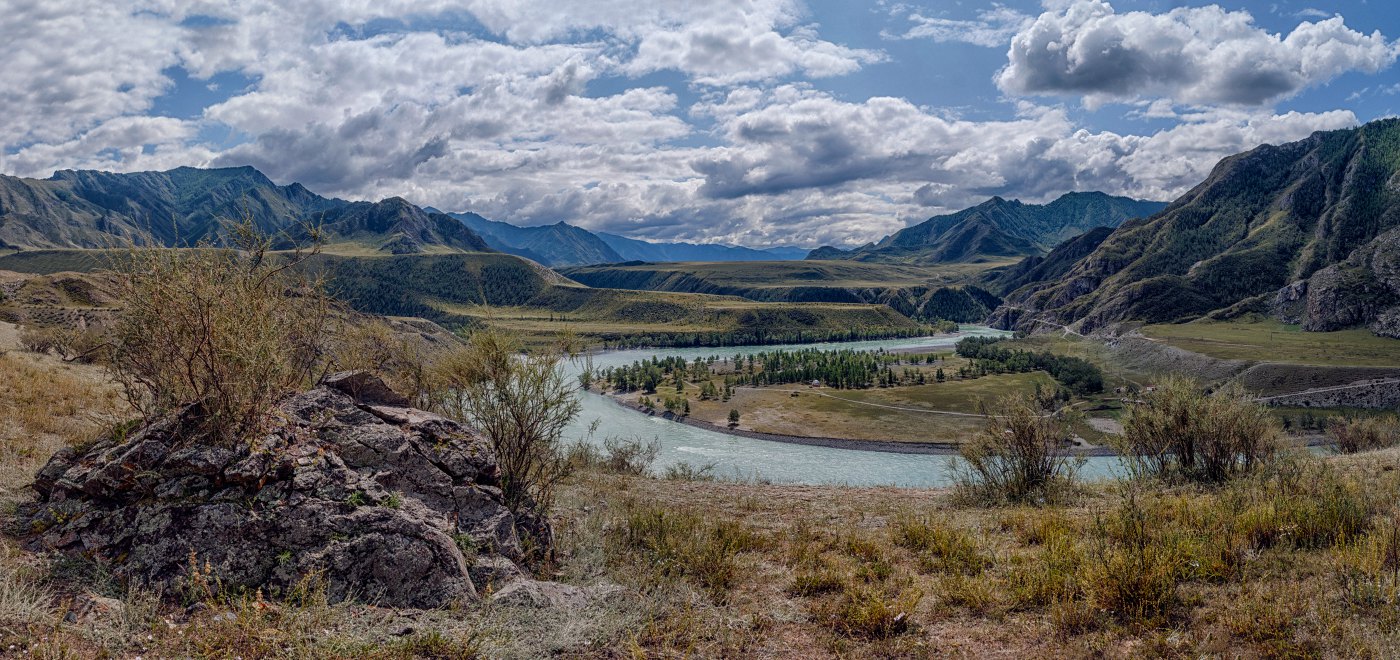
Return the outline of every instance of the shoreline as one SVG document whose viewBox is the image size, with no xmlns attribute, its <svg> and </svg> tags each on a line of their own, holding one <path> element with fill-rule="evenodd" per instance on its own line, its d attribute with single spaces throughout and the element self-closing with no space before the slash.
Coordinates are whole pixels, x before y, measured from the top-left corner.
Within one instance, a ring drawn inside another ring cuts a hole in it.
<svg viewBox="0 0 1400 660">
<path fill-rule="evenodd" d="M 739 429 L 719 425 L 670 412 L 649 412 L 639 405 L 608 394 L 598 393 L 616 405 L 650 416 L 701 429 L 732 436 L 774 442 L 848 450 L 917 455 L 958 455 L 961 444 L 928 442 L 835 438 L 815 436 L 801 436 Z M 1121 456 L 1108 446 L 1092 445 L 1087 447 L 1070 447 L 1070 456 L 1090 458 Z M 1294 437 L 1297 443 L 1288 443 L 1309 450 L 1324 448 L 1328 445 L 1328 438 L 1320 433 Z"/>
<path fill-rule="evenodd" d="M 833 438 L 816 436 L 801 436 L 746 430 L 719 425 L 670 412 L 649 412 L 641 406 L 609 394 L 597 393 L 615 404 L 644 414 L 701 429 L 738 437 L 775 442 L 840 449 L 916 455 L 958 455 L 960 443 L 951 443 Z M 1119 455 L 1109 448 L 1096 446 L 1087 448 L 1071 448 L 1070 453 L 1075 456 L 1092 457 L 1105 457 Z"/>
</svg>

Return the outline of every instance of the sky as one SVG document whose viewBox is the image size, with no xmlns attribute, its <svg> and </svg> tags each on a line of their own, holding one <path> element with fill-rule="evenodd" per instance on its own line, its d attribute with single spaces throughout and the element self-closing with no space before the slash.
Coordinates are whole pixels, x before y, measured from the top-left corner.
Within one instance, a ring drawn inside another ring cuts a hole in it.
<svg viewBox="0 0 1400 660">
<path fill-rule="evenodd" d="M 279 183 L 300 182 L 321 195 L 372 200 L 398 195 L 418 204 L 525 225 L 566 223 L 639 238 L 775 246 L 859 245 L 930 217 L 1001 196 L 1035 204 L 1073 190 L 1168 201 L 1199 184 L 1222 157 L 1400 113 L 1400 15 L 1388 0 L 1223 0 L 1219 3 L 1156 0 L 1007 0 L 1003 3 L 818 0 L 241 0 L 0 0 L 0 173 L 45 178 L 60 168 L 135 171 L 253 165 Z"/>
</svg>

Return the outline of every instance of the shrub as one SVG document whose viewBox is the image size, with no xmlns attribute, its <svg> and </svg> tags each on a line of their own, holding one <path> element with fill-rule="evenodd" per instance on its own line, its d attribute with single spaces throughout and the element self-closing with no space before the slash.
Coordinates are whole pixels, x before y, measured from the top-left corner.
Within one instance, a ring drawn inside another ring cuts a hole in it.
<svg viewBox="0 0 1400 660">
<path fill-rule="evenodd" d="M 1254 470 L 1277 454 L 1279 430 L 1277 421 L 1245 392 L 1234 386 L 1227 386 L 1212 396 L 1207 394 L 1195 380 L 1172 376 L 1164 379 L 1156 391 L 1144 395 L 1144 402 L 1131 408 L 1125 423 L 1121 450 L 1133 475 L 1203 483 L 1219 483 Z"/>
<path fill-rule="evenodd" d="M 1146 507 L 1142 506 L 1134 492 L 1130 491 L 1112 516 L 1098 518 L 1096 522 L 1096 535 L 1084 573 L 1085 591 L 1095 607 L 1124 622 L 1145 625 L 1158 625 L 1181 604 L 1177 587 L 1187 563 L 1178 551 L 1179 540 L 1171 529 L 1165 529 Z"/>
<path fill-rule="evenodd" d="M 620 540 L 627 549 L 641 553 L 662 577 L 688 577 L 699 583 L 717 601 L 724 601 L 739 575 L 736 558 L 739 553 L 760 549 L 766 545 L 764 539 L 746 527 L 727 521 L 711 522 L 689 512 L 673 512 L 657 507 L 634 507 L 628 514 L 621 531 Z"/>
<path fill-rule="evenodd" d="M 894 543 L 916 553 L 923 568 L 928 571 L 972 575 L 977 575 L 992 565 L 992 560 L 981 552 L 976 543 L 968 533 L 960 529 L 950 527 L 927 517 L 907 517 L 896 521 L 894 529 Z"/>
<path fill-rule="evenodd" d="M 839 600 L 829 609 L 826 618 L 834 631 L 845 636 L 870 639 L 884 639 L 904 633 L 910 628 L 912 613 L 924 595 L 916 588 L 892 589 L 876 585 L 847 584 Z"/>
<path fill-rule="evenodd" d="M 997 410 L 993 411 L 983 432 L 960 449 L 959 460 L 953 463 L 953 477 L 965 499 L 992 504 L 1023 502 L 1043 503 L 1060 499 L 1072 488 L 1074 476 L 1084 459 L 1072 457 L 1064 442 L 1068 434 L 1064 420 L 1059 414 L 1045 414 L 1031 396 L 1011 396 L 1001 399 Z"/>
<path fill-rule="evenodd" d="M 1385 610 L 1393 617 L 1400 616 L 1400 516 L 1383 522 L 1372 534 L 1351 540 L 1347 545 L 1339 546 L 1336 552 L 1336 576 L 1345 604 L 1364 610 Z"/>
<path fill-rule="evenodd" d="M 22 327 L 19 336 L 20 346 L 27 351 L 40 354 L 47 354 L 57 348 L 59 341 L 57 329 L 52 327 L 26 326 Z"/>
<path fill-rule="evenodd" d="M 1393 417 L 1384 418 L 1365 417 L 1353 419 L 1334 419 L 1328 426 L 1328 433 L 1333 440 L 1333 445 L 1336 451 L 1347 454 L 1381 449 L 1400 445 L 1400 421 Z"/>
<path fill-rule="evenodd" d="M 793 581 L 787 590 L 789 594 L 808 597 L 837 592 L 843 590 L 847 581 L 848 577 L 831 565 L 824 563 L 820 567 L 810 570 L 799 570 L 794 576 Z"/>
<path fill-rule="evenodd" d="M 562 433 L 581 408 L 562 369 L 563 351 L 544 350 L 523 354 L 518 339 L 491 329 L 473 334 L 465 346 L 443 355 L 433 367 L 433 399 L 435 407 L 481 431 L 491 442 L 502 471 L 502 491 L 507 506 L 517 513 L 529 508 L 544 514 L 552 505 L 555 486 L 568 472 L 569 462 L 561 444 Z"/>
<path fill-rule="evenodd" d="M 427 398 L 431 391 L 430 369 L 420 354 L 420 349 L 409 338 L 394 331 L 387 322 L 354 314 L 341 319 L 330 343 L 328 371 L 364 370 L 379 375 L 394 391 L 406 396 L 419 407 L 427 407 L 432 404 Z"/>
<path fill-rule="evenodd" d="M 267 253 L 271 242 L 246 223 L 232 227 L 237 249 L 133 249 L 118 267 L 120 315 L 111 334 L 111 371 L 132 404 L 148 416 L 161 415 L 191 404 L 198 405 L 204 433 L 214 442 L 235 442 L 259 431 L 272 404 L 288 391 L 306 385 L 319 358 L 326 334 L 331 305 L 318 283 L 294 274 L 299 257 L 277 258 Z"/>
<path fill-rule="evenodd" d="M 1369 528 L 1374 505 L 1365 488 L 1353 478 L 1344 476 L 1325 463 L 1315 460 L 1280 461 L 1266 470 L 1234 485 L 1224 493 L 1218 508 L 1233 520 L 1233 530 L 1241 535 L 1251 547 L 1259 549 L 1280 546 L 1302 549 L 1330 547 L 1365 534 Z"/>
<path fill-rule="evenodd" d="M 659 440 L 654 439 L 647 441 L 637 438 L 624 439 L 613 437 L 605 438 L 601 448 L 589 442 L 581 440 L 570 446 L 567 452 L 568 460 L 571 469 L 586 468 L 611 473 L 638 476 L 647 475 L 660 450 Z"/>
<path fill-rule="evenodd" d="M 1083 550 L 1075 538 L 1062 534 L 1055 534 L 1042 542 L 1039 554 L 1010 573 L 1009 584 L 1016 607 L 1042 607 L 1081 598 L 1083 594 L 1081 572 L 1085 564 L 1085 556 Z"/>
<path fill-rule="evenodd" d="M 667 466 L 664 475 L 665 479 L 673 481 L 715 481 L 714 471 L 716 467 L 716 463 L 708 463 L 704 465 L 698 466 L 683 462 L 678 462 Z"/>
</svg>

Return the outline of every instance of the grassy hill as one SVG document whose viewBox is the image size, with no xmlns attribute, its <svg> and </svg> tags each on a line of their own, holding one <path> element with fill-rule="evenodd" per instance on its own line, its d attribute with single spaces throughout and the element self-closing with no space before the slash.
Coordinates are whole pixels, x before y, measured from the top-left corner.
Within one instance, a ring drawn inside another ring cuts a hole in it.
<svg viewBox="0 0 1400 660">
<path fill-rule="evenodd" d="M 585 287 L 523 258 L 499 253 L 464 253 L 405 255 L 363 254 L 352 249 L 314 255 L 305 266 L 324 278 L 329 291 L 358 311 L 391 316 L 426 318 L 453 329 L 494 325 L 516 329 L 536 340 L 568 331 L 587 339 L 622 344 L 676 344 L 699 345 L 748 344 L 770 341 L 809 341 L 919 335 L 932 330 L 880 304 L 803 304 L 758 302 L 738 297 L 671 292 L 651 292 Z M 47 250 L 22 252 L 0 257 L 0 270 L 44 274 L 96 271 L 108 267 L 124 253 L 118 250 Z"/>
<path fill-rule="evenodd" d="M 561 269 L 561 273 L 588 286 L 640 290 L 736 296 L 760 302 L 817 303 L 851 303 L 885 305 L 910 318 L 927 321 L 941 319 L 959 322 L 980 322 L 1000 301 L 975 290 L 971 296 L 960 286 L 987 270 L 988 264 L 952 264 L 930 267 L 848 261 L 804 261 L 652 263 L 640 262 Z"/>
</svg>

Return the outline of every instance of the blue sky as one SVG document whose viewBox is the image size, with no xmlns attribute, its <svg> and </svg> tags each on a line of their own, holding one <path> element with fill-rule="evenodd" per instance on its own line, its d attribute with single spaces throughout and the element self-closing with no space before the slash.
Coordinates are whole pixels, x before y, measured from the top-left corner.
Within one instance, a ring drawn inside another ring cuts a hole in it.
<svg viewBox="0 0 1400 660">
<path fill-rule="evenodd" d="M 1295 0 L 1202 2 L 1054 0 L 993 3 L 806 0 L 424 0 L 245 2 L 138 0 L 132 2 L 1 0 L 0 86 L 14 92 L 0 97 L 0 172 L 46 178 L 56 169 L 155 170 L 181 166 L 255 165 L 280 183 L 301 182 L 321 194 L 366 200 L 399 195 L 415 202 L 528 225 L 561 221 L 642 238 L 776 245 L 858 244 L 994 195 L 1041 203 L 1073 189 L 1169 200 L 1201 181 L 1221 157 L 1263 144 L 1301 139 L 1314 131 L 1345 128 L 1400 112 L 1400 13 L 1379 0 L 1320 3 Z"/>
</svg>

